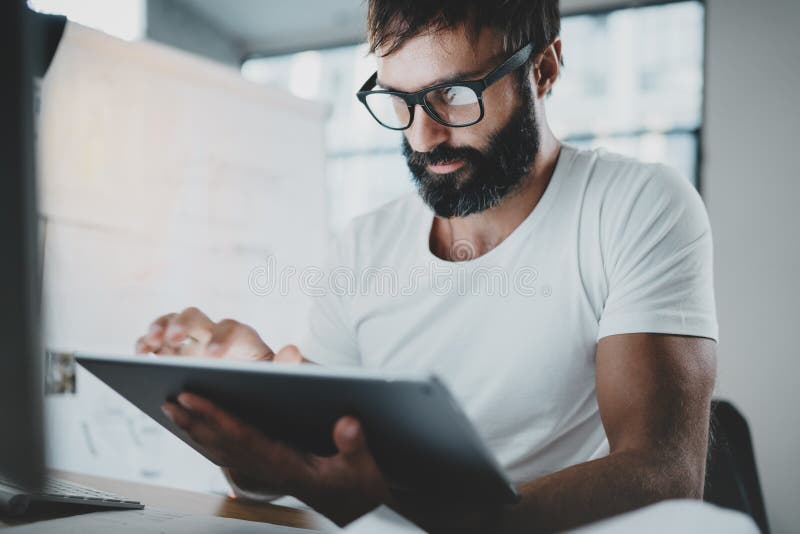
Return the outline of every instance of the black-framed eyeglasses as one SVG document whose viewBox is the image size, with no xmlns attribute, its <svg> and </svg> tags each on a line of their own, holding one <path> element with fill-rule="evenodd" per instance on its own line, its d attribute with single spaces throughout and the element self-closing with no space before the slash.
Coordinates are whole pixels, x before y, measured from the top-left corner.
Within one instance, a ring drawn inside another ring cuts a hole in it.
<svg viewBox="0 0 800 534">
<path fill-rule="evenodd" d="M 377 85 L 377 71 L 372 75 L 357 93 L 358 98 L 379 124 L 393 130 L 405 130 L 413 123 L 415 107 L 419 104 L 434 121 L 449 127 L 464 127 L 474 125 L 484 117 L 484 107 L 482 95 L 487 88 L 505 76 L 525 64 L 530 57 L 533 49 L 533 43 L 528 43 L 482 79 L 469 81 L 458 81 L 439 84 L 411 93 L 387 90 L 371 90 Z"/>
</svg>

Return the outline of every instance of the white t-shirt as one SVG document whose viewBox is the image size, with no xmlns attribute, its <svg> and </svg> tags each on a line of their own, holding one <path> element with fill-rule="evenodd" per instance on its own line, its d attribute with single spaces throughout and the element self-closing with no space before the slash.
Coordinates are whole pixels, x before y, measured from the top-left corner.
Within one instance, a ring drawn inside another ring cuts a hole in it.
<svg viewBox="0 0 800 534">
<path fill-rule="evenodd" d="M 433 213 L 416 195 L 406 196 L 354 221 L 336 243 L 325 296 L 316 297 L 310 320 L 310 336 L 300 347 L 306 357 L 324 365 L 343 365 L 392 370 L 422 370 L 434 372 L 444 381 L 514 482 L 523 482 L 608 453 L 608 444 L 598 411 L 595 388 L 595 352 L 598 339 L 614 334 L 649 332 L 717 338 L 712 272 L 712 244 L 709 222 L 702 201 L 691 184 L 663 165 L 648 164 L 598 151 L 583 151 L 564 145 L 547 189 L 530 215 L 499 246 L 472 261 L 446 262 L 433 255 L 428 246 Z"/>
</svg>

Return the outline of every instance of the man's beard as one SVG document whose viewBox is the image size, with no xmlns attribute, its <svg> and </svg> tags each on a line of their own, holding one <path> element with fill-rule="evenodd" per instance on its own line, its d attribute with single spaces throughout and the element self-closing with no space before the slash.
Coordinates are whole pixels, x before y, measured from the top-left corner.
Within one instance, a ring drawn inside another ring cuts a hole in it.
<svg viewBox="0 0 800 534">
<path fill-rule="evenodd" d="M 488 148 L 482 151 L 472 147 L 452 147 L 443 144 L 428 152 L 415 152 L 404 136 L 403 141 L 403 152 L 415 183 L 422 198 L 439 217 L 464 217 L 497 206 L 503 199 L 517 190 L 528 175 L 538 153 L 540 140 L 529 87 L 522 86 L 523 103 L 506 125 L 490 137 Z M 428 166 L 462 159 L 464 164 L 455 171 L 447 174 L 436 174 L 429 171 Z"/>
</svg>

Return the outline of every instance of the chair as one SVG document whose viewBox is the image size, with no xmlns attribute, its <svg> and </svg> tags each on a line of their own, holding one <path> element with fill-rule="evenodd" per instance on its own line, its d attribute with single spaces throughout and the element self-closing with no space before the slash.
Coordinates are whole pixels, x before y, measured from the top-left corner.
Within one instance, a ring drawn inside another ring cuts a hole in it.
<svg viewBox="0 0 800 534">
<path fill-rule="evenodd" d="M 749 427 L 743 415 L 730 403 L 724 400 L 713 400 L 711 404 L 711 424 L 709 436 L 709 447 L 704 497 L 704 501 L 726 508 L 740 511 L 751 516 L 764 534 L 769 534 L 769 530 L 763 497 L 756 467 Z"/>
</svg>

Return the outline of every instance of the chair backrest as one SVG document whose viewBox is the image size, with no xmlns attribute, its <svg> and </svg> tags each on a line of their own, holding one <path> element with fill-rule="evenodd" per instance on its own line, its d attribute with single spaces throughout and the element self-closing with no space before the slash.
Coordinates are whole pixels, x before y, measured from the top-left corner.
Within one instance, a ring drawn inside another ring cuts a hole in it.
<svg viewBox="0 0 800 534">
<path fill-rule="evenodd" d="M 768 534 L 769 530 L 763 497 L 757 471 L 749 427 L 743 415 L 729 402 L 722 400 L 713 400 L 711 406 L 711 421 L 704 501 L 726 508 L 740 511 L 746 513 L 752 517 L 763 533 Z"/>
</svg>

